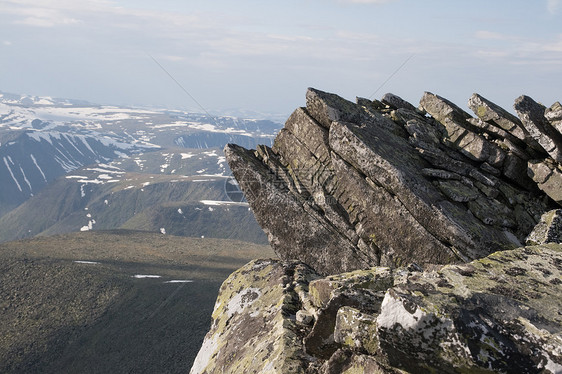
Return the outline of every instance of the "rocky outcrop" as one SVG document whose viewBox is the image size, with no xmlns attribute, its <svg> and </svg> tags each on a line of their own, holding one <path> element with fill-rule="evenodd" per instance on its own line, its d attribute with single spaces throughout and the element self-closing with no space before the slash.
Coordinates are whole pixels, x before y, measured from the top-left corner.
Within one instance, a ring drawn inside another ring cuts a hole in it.
<svg viewBox="0 0 562 374">
<path fill-rule="evenodd" d="M 267 234 L 272 247 L 283 260 L 301 260 L 321 274 L 333 274 L 376 266 L 397 267 L 411 262 L 440 264 L 468 262 L 501 250 L 513 249 L 522 245 L 544 213 L 562 203 L 561 133 L 562 111 L 560 104 L 546 108 L 525 96 L 516 100 L 517 117 L 477 94 L 470 98 L 469 106 L 477 116 L 472 116 L 444 98 L 425 92 L 418 108 L 395 95 L 386 94 L 381 101 L 360 99 L 353 103 L 336 95 L 309 88 L 306 97 L 306 107 L 298 108 L 289 118 L 271 148 L 263 145 L 252 151 L 235 145 L 227 145 L 224 153 L 259 223 Z"/>
<path fill-rule="evenodd" d="M 229 144 L 225 149 L 226 157 L 256 217 L 281 260 L 255 260 L 230 276 L 223 284 L 214 309 L 212 326 L 190 373 L 245 372 L 276 373 L 562 373 L 562 178 L 562 107 L 558 102 L 547 109 L 524 95 L 515 101 L 517 117 L 475 93 L 468 102 L 476 118 L 442 97 L 426 92 L 417 108 L 395 95 L 387 94 L 378 102 L 360 98 L 353 103 L 334 95 L 309 88 L 305 107 L 295 110 L 271 147 L 259 146 L 255 151 Z"/>
<path fill-rule="evenodd" d="M 323 277 L 303 263 L 274 260 L 255 260 L 231 275 L 222 285 L 213 315 L 213 323 L 191 373 L 411 373 L 562 373 L 562 244 L 546 244 L 500 252 L 470 263 L 439 266 L 423 271 L 416 265 L 403 268 L 378 267 Z"/>
</svg>

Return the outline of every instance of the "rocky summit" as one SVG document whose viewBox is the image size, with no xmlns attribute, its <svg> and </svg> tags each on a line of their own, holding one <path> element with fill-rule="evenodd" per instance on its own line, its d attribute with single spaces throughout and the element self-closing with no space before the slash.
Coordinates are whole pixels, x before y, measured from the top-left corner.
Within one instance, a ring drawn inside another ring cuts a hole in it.
<svg viewBox="0 0 562 374">
<path fill-rule="evenodd" d="M 271 147 L 259 146 L 254 151 L 228 144 L 225 149 L 227 160 L 256 217 L 281 260 L 255 260 L 232 274 L 223 284 L 214 308 L 212 325 L 190 373 L 443 373 L 562 373 L 562 107 L 558 102 L 548 108 L 523 95 L 514 102 L 516 116 L 476 93 L 467 102 L 475 117 L 436 94 L 425 93 L 417 108 L 394 94 L 386 94 L 380 101 L 358 98 L 356 104 L 331 93 L 308 89 L 305 107 L 294 111 Z"/>
<path fill-rule="evenodd" d="M 518 98 L 514 106 L 519 118 L 477 94 L 470 97 L 469 106 L 475 113 L 475 118 L 445 98 L 426 92 L 417 108 L 395 95 L 387 94 L 378 102 L 359 98 L 353 103 L 333 94 L 309 88 L 306 97 L 306 107 L 296 109 L 276 138 L 272 148 L 260 145 L 255 151 L 228 144 L 224 153 L 259 223 L 267 234 L 272 247 L 282 259 L 303 261 L 321 274 L 332 274 L 375 266 L 400 266 L 410 262 L 443 264 L 469 261 L 484 257 L 496 251 L 520 247 L 545 212 L 562 203 L 562 168 L 558 154 L 562 151 L 562 109 L 558 103 L 547 109 L 526 96 Z"/>
</svg>

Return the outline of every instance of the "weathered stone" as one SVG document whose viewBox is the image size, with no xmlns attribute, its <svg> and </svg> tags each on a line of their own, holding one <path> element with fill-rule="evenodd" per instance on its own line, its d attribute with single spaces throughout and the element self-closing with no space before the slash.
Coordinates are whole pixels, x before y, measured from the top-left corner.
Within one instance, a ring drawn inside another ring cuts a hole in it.
<svg viewBox="0 0 562 374">
<path fill-rule="evenodd" d="M 461 176 L 457 173 L 451 172 L 445 170 L 428 168 L 424 168 L 423 170 L 422 168 L 422 174 L 427 177 L 443 179 L 449 180 L 460 180 Z"/>
<path fill-rule="evenodd" d="M 328 359 L 338 348 L 340 344 L 334 340 L 334 331 L 338 312 L 342 307 L 349 306 L 359 308 L 367 312 L 378 311 L 383 299 L 384 291 L 379 294 L 368 289 L 356 288 L 338 289 L 328 302 L 326 306 L 318 310 L 315 323 L 310 332 L 303 340 L 306 353 L 322 359 Z"/>
<path fill-rule="evenodd" d="M 436 149 L 440 142 L 439 137 L 439 133 L 436 129 L 424 122 L 417 119 L 411 119 L 406 122 L 406 129 L 411 136 L 410 141 L 414 146 L 426 149 Z"/>
<path fill-rule="evenodd" d="M 479 197 L 476 199 L 468 202 L 468 206 L 471 212 L 483 222 L 488 225 L 497 225 L 508 228 L 513 228 L 517 226 L 513 218 L 513 214 L 511 210 L 497 200 L 483 197 Z"/>
<path fill-rule="evenodd" d="M 549 197 L 560 205 L 562 205 L 562 171 L 554 163 L 546 161 L 528 161 L 528 171 L 529 175 L 537 184 L 540 189 L 546 193 Z"/>
<path fill-rule="evenodd" d="M 432 276 L 411 278 L 408 284 L 396 287 L 387 292 L 377 322 L 380 353 L 387 358 L 390 365 L 411 372 L 443 372 L 452 373 L 475 372 L 535 372 L 556 373 L 562 370 L 562 317 L 559 313 L 562 303 L 560 295 L 562 291 L 561 271 L 562 251 L 561 246 L 542 246 L 498 253 L 464 266 L 447 266 Z"/>
<path fill-rule="evenodd" d="M 382 97 L 381 102 L 387 105 L 388 105 L 394 109 L 401 109 L 399 108 L 407 109 L 413 111 L 417 110 L 416 109 L 413 105 L 400 97 L 391 93 L 387 93 Z"/>
<path fill-rule="evenodd" d="M 318 212 L 302 202 L 300 195 L 292 192 L 282 178 L 266 165 L 251 152 L 234 145 L 226 145 L 225 150 L 225 155 L 234 174 L 249 201 L 258 222 L 266 233 L 273 249 L 283 258 L 301 259 L 322 273 L 336 273 L 361 268 L 368 268 L 376 261 L 370 258 L 365 258 L 352 243 Z M 284 169 L 279 161 L 271 157 L 270 162 L 275 164 L 279 170 Z M 331 257 L 335 252 L 340 253 L 339 260 L 334 261 Z"/>
<path fill-rule="evenodd" d="M 557 209 L 544 213 L 541 217 L 540 221 L 526 239 L 526 245 L 534 245 L 550 243 L 562 243 L 562 209 Z"/>
<path fill-rule="evenodd" d="M 376 268 L 336 275 L 320 279 L 304 264 L 271 260 L 255 260 L 230 276 L 221 287 L 213 315 L 213 321 L 191 373 L 237 372 L 298 373 L 468 373 L 504 372 L 509 373 L 559 373 L 562 369 L 562 250 L 561 244 L 544 244 L 495 253 L 485 258 L 461 265 L 446 265 L 423 272 L 416 266 L 394 270 Z M 304 311 L 307 295 L 296 293 L 297 283 L 304 290 L 313 283 L 338 284 L 330 292 L 337 291 L 327 304 Z M 317 315 L 314 327 L 295 323 L 296 314 Z M 387 291 L 372 291 L 387 286 Z M 393 286 L 388 281 L 389 277 L 394 279 Z"/>
<path fill-rule="evenodd" d="M 337 313 L 334 331 L 334 340 L 344 348 L 351 349 L 355 351 L 374 355 L 378 349 L 378 343 L 376 333 L 377 328 L 376 323 L 376 316 L 364 313 L 354 308 L 345 306 L 339 309 Z"/>
<path fill-rule="evenodd" d="M 528 190 L 533 190 L 536 186 L 532 179 L 528 176 L 527 171 L 527 162 L 511 152 L 508 152 L 502 168 L 502 174 L 508 178 L 511 181 L 523 187 Z"/>
<path fill-rule="evenodd" d="M 562 134 L 562 104 L 559 103 L 561 102 L 556 102 L 550 107 L 545 110 L 545 117 L 550 123 L 558 132 L 558 133 Z"/>
<path fill-rule="evenodd" d="M 562 104 L 559 102 L 555 102 L 553 105 L 545 110 L 545 118 L 549 121 L 561 121 L 562 119 Z"/>
<path fill-rule="evenodd" d="M 521 140 L 525 140 L 528 135 L 524 129 L 523 125 L 519 119 L 499 106 L 479 95 L 475 93 L 468 101 L 468 105 L 475 114 L 482 120 L 492 124 L 506 131 Z"/>
<path fill-rule="evenodd" d="M 473 160 L 478 161 L 487 162 L 491 165 L 501 167 L 505 156 L 505 152 L 495 144 L 487 140 L 478 134 L 478 129 L 468 122 L 470 115 L 449 101 L 437 95 L 426 92 L 419 103 L 423 108 L 443 125 L 442 132 L 443 136 L 443 141 L 449 146 L 456 148 L 463 154 Z"/>
<path fill-rule="evenodd" d="M 365 270 L 359 270 L 351 272 L 333 275 L 310 282 L 309 287 L 310 300 L 314 306 L 319 309 L 325 308 L 330 300 L 335 296 L 334 292 L 343 289 L 364 289 L 374 291 L 384 291 L 392 286 L 394 281 L 394 277 L 390 269 L 385 267 L 378 267 Z"/>
<path fill-rule="evenodd" d="M 527 131 L 555 161 L 562 162 L 562 134 L 555 130 L 544 116 L 546 108 L 542 105 L 536 102 L 528 96 L 523 95 L 516 99 L 514 107 Z"/>
<path fill-rule="evenodd" d="M 332 122 L 337 121 L 352 121 L 350 122 L 360 121 L 362 117 L 361 111 L 357 105 L 342 98 L 337 95 L 324 92 L 312 88 L 308 88 L 306 95 L 306 107 L 308 111 L 315 119 L 319 124 L 328 129 L 330 128 Z"/>
<path fill-rule="evenodd" d="M 298 310 L 296 314 L 296 321 L 304 325 L 311 325 L 314 320 L 314 316 L 310 313 L 304 310 Z"/>
<path fill-rule="evenodd" d="M 425 92 L 420 102 L 420 107 L 438 121 L 442 123 L 446 120 L 452 120 L 461 123 L 463 123 L 472 117 L 466 112 L 453 103 L 448 100 L 430 92 Z"/>
<path fill-rule="evenodd" d="M 490 165 L 486 162 L 485 162 L 480 165 L 480 169 L 481 169 L 484 171 L 497 177 L 501 175 L 501 171 L 494 167 Z"/>
<path fill-rule="evenodd" d="M 472 188 L 458 181 L 439 181 L 438 185 L 441 191 L 452 200 L 458 202 L 466 202 L 474 200 L 480 196 L 480 194 L 477 189 Z"/>
<path fill-rule="evenodd" d="M 365 98 L 360 97 L 356 97 L 356 102 L 358 105 L 376 110 L 382 110 L 386 109 L 386 105 L 376 99 L 372 100 Z"/>
<path fill-rule="evenodd" d="M 421 263 L 448 263 L 479 258 L 495 250 L 512 248 L 520 244 L 531 230 L 527 221 L 521 222 L 506 218 L 503 212 L 498 219 L 487 217 L 497 209 L 482 206 L 483 212 L 468 212 L 464 204 L 475 199 L 480 192 L 501 203 L 537 192 L 536 184 L 527 177 L 521 161 L 512 152 L 503 150 L 484 136 L 472 132 L 468 114 L 444 99 L 432 94 L 425 94 L 421 104 L 436 118 L 423 117 L 420 112 L 404 108 L 381 112 L 364 100 L 357 105 L 335 95 L 312 89 L 307 94 L 307 108 L 299 108 L 294 112 L 278 135 L 272 148 L 259 146 L 255 153 L 233 146 L 226 147 L 227 159 L 258 220 L 268 235 L 272 246 L 282 259 L 301 259 L 325 275 L 378 265 L 398 266 L 413 261 Z M 452 135 L 440 131 L 450 123 L 469 135 Z M 509 189 L 510 196 L 505 196 L 499 185 L 513 182 L 526 187 Z M 441 183 L 434 179 L 460 181 L 456 183 Z M 544 195 L 528 197 L 539 202 Z M 454 193 L 460 187 L 464 193 Z M 465 144 L 467 136 L 473 140 Z"/>
<path fill-rule="evenodd" d="M 255 372 L 280 373 L 304 373 L 306 359 L 302 347 L 302 338 L 296 325 L 287 315 L 294 314 L 299 308 L 298 297 L 290 287 L 294 280 L 291 274 L 297 272 L 310 272 L 309 268 L 301 264 L 293 263 L 283 264 L 275 260 L 254 260 L 234 273 L 222 284 L 213 313 L 213 323 L 197 356 L 190 373 L 241 373 L 250 371 Z"/>
<path fill-rule="evenodd" d="M 448 154 L 438 149 L 418 149 L 419 154 L 420 153 L 421 157 L 435 167 L 457 173 L 461 175 L 468 176 L 473 167 L 468 163 L 450 158 Z"/>
</svg>

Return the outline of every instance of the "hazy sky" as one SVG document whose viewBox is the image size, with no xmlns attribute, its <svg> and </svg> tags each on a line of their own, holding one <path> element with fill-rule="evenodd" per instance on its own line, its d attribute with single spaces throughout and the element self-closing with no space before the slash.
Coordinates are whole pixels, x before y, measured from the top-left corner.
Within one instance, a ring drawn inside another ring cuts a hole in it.
<svg viewBox="0 0 562 374">
<path fill-rule="evenodd" d="M 193 102 L 153 60 L 151 55 L 207 109 L 236 108 L 287 114 L 304 103 L 304 92 L 310 86 L 337 93 L 351 100 L 356 96 L 380 98 L 385 92 L 393 92 L 417 105 L 424 91 L 430 91 L 448 98 L 465 108 L 471 93 L 476 92 L 510 109 L 516 96 L 527 94 L 548 106 L 562 98 L 562 0 L 291 0 L 280 1 L 256 0 L 155 1 L 139 0 L 0 0 L 0 91 L 81 99 L 107 104 L 151 105 L 184 108 L 197 108 Z M 375 94 L 376 90 L 395 72 L 394 76 Z"/>
</svg>

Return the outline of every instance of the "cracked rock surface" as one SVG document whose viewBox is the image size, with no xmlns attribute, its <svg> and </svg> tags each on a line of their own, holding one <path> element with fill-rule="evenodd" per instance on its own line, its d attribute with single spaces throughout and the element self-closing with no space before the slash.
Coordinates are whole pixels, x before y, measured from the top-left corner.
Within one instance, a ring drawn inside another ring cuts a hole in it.
<svg viewBox="0 0 562 374">
<path fill-rule="evenodd" d="M 418 109 L 395 95 L 386 93 L 381 102 L 358 99 L 356 104 L 333 94 L 310 88 L 306 95 L 306 107 L 296 109 L 276 138 L 272 147 L 259 146 L 257 150 L 248 150 L 235 145 L 226 145 L 225 152 L 228 162 L 259 223 L 267 234 L 272 246 L 281 259 L 303 261 L 321 274 L 332 274 L 380 265 L 394 267 L 410 262 L 447 264 L 465 262 L 484 257 L 498 250 L 520 247 L 544 213 L 562 203 L 562 167 L 558 160 L 560 109 L 556 104 L 547 109 L 525 96 L 517 99 L 515 107 L 521 119 L 475 93 L 468 102 L 476 118 L 446 99 L 431 93 L 424 93 Z"/>
<path fill-rule="evenodd" d="M 562 366 L 562 244 L 544 244 L 499 252 L 467 264 L 454 264 L 434 267 L 425 271 L 416 266 L 395 269 L 379 267 L 322 277 L 303 263 L 274 260 L 255 260 L 234 273 L 223 284 L 215 308 L 212 327 L 205 340 L 191 373 L 243 372 L 276 373 L 468 373 L 561 373 Z M 309 320 L 297 318 L 302 314 L 313 317 Z"/>
</svg>

